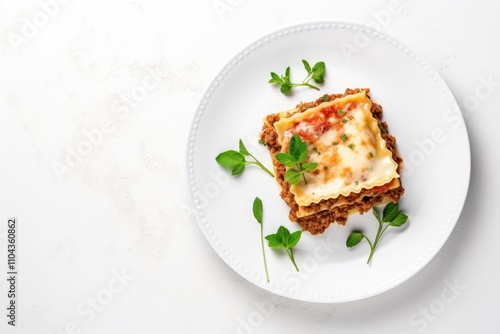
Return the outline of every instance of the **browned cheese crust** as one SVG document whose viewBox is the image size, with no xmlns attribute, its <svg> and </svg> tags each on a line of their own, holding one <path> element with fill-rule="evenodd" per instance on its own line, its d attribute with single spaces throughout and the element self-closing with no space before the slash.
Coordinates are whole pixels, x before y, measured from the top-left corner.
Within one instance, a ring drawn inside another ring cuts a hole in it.
<svg viewBox="0 0 500 334">
<path fill-rule="evenodd" d="M 389 185 L 368 189 L 364 189 L 359 193 L 352 193 L 347 196 L 340 195 L 339 197 L 323 200 L 318 203 L 314 203 L 302 209 L 310 209 L 313 214 L 298 218 L 296 214 L 298 207 L 293 195 L 290 191 L 290 184 L 284 181 L 284 176 L 286 172 L 286 167 L 274 158 L 283 149 L 278 141 L 278 136 L 273 124 L 280 119 L 279 114 L 270 114 L 265 119 L 260 138 L 266 145 L 270 152 L 277 181 L 281 188 L 280 195 L 290 208 L 289 219 L 298 223 L 302 230 L 315 234 L 321 234 L 334 222 L 344 226 L 350 213 L 358 213 L 362 214 L 370 210 L 373 206 L 391 201 L 397 202 L 404 192 L 401 182 L 399 187 L 392 189 L 385 189 Z M 402 160 L 396 148 L 396 139 L 388 133 L 388 126 L 382 119 L 383 114 L 381 105 L 372 102 L 371 113 L 378 122 L 382 137 L 386 141 L 387 147 L 391 152 L 394 160 L 398 165 L 398 173 L 401 173 Z M 314 101 L 298 104 L 296 112 L 303 112 L 308 109 L 315 107 L 324 102 L 330 101 L 348 95 L 355 94 L 364 90 L 369 98 L 369 88 L 360 89 L 346 89 L 345 94 L 333 94 L 323 96 Z M 317 213 L 319 204 L 323 209 Z M 337 203 L 345 203 L 340 205 Z"/>
</svg>

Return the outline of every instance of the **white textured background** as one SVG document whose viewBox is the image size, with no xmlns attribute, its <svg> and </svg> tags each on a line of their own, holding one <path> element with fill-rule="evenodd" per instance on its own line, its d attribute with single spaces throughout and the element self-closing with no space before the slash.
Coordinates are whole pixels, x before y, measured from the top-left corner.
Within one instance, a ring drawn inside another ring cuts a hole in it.
<svg viewBox="0 0 500 334">
<path fill-rule="evenodd" d="M 469 133 L 472 155 L 472 171 L 469 195 L 455 231 L 435 259 L 413 278 L 387 293 L 361 301 L 339 304 L 313 304 L 275 297 L 245 281 L 220 260 L 203 237 L 195 221 L 184 209 L 189 206 L 185 184 L 185 146 L 190 123 L 203 92 L 219 69 L 237 52 L 264 34 L 288 25 L 315 20 L 338 20 L 364 24 L 383 19 L 389 1 L 298 1 L 198 0 L 168 2 L 156 0 L 118 1 L 12 1 L 0 0 L 0 268 L 6 268 L 6 218 L 18 217 L 19 277 L 18 316 L 16 329 L 6 325 L 7 281 L 0 279 L 1 333 L 364 333 L 496 333 L 500 324 L 496 304 L 500 298 L 498 254 L 498 222 L 500 145 L 500 1 L 491 0 L 467 1 L 393 0 L 403 11 L 383 22 L 383 31 L 425 56 L 444 78 L 461 106 Z M 86 156 L 67 158 L 79 148 Z M 450 283 L 460 287 L 450 291 Z M 94 144 L 86 145 L 88 135 Z"/>
</svg>

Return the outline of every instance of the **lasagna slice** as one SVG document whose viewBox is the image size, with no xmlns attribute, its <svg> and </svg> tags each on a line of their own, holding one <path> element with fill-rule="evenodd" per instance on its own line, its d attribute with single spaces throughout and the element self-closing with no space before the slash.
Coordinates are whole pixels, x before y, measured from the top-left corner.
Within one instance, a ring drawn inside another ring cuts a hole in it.
<svg viewBox="0 0 500 334">
<path fill-rule="evenodd" d="M 396 203 L 404 192 L 400 177 L 402 160 L 396 149 L 395 138 L 388 133 L 387 124 L 382 121 L 382 107 L 371 100 L 369 96 L 369 89 L 347 89 L 344 94 L 325 95 L 313 102 L 299 104 L 293 109 L 269 115 L 265 118 L 260 137 L 270 151 L 277 180 L 281 188 L 281 196 L 290 208 L 289 218 L 300 225 L 303 230 L 315 234 L 323 233 L 328 226 L 335 222 L 344 226 L 350 214 L 368 212 L 373 206 L 391 201 Z M 307 143 L 308 151 L 307 162 L 314 162 L 318 164 L 315 170 L 305 173 L 307 183 L 301 179 L 297 184 L 291 185 L 283 179 L 288 168 L 275 159 L 276 153 L 287 152 L 290 140 L 294 134 L 299 135 L 303 141 Z"/>
</svg>

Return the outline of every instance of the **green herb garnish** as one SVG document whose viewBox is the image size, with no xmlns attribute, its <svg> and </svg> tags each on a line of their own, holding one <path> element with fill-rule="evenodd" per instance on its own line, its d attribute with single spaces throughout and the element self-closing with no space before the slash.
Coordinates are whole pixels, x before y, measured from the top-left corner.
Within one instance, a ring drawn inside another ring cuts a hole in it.
<svg viewBox="0 0 500 334">
<path fill-rule="evenodd" d="M 342 141 L 346 142 L 348 140 L 348 136 L 344 133 L 341 138 L 342 140 Z"/>
<path fill-rule="evenodd" d="M 303 86 L 319 90 L 318 87 L 309 83 L 312 79 L 316 84 L 322 84 L 324 81 L 325 63 L 321 61 L 316 63 L 312 68 L 306 60 L 301 60 L 308 74 L 302 83 L 292 83 L 290 77 L 290 67 L 286 67 L 285 74 L 280 76 L 274 72 L 271 72 L 271 78 L 268 82 L 271 84 L 280 84 L 280 90 L 283 94 L 288 95 L 292 92 L 293 88 Z"/>
<path fill-rule="evenodd" d="M 354 150 L 355 145 L 353 144 L 349 144 L 348 147 L 349 148 L 352 150 Z"/>
<path fill-rule="evenodd" d="M 314 162 L 304 162 L 307 157 L 307 143 L 302 140 L 298 134 L 294 134 L 290 140 L 289 149 L 289 153 L 279 153 L 274 156 L 280 162 L 286 166 L 289 167 L 284 177 L 285 181 L 291 184 L 297 184 L 302 176 L 305 184 L 308 184 L 304 174 L 305 172 L 314 170 L 319 165 Z"/>
<path fill-rule="evenodd" d="M 293 254 L 293 249 L 301 238 L 302 231 L 300 230 L 290 233 L 288 229 L 284 226 L 280 226 L 275 234 L 266 235 L 265 239 L 269 241 L 269 247 L 277 249 L 283 248 L 289 257 L 293 264 L 298 273 L 299 271 L 295 262 Z"/>
<path fill-rule="evenodd" d="M 248 152 L 241 139 L 239 141 L 239 151 L 231 150 L 226 151 L 221 153 L 215 158 L 218 163 L 222 166 L 227 167 L 232 169 L 231 174 L 234 175 L 238 175 L 242 173 L 247 165 L 253 164 L 259 166 L 271 176 L 274 177 L 274 174 L 268 169 L 256 158 L 252 154 Z M 245 156 L 250 156 L 255 161 L 247 161 Z"/>
<path fill-rule="evenodd" d="M 260 198 L 256 197 L 254 200 L 253 205 L 253 214 L 255 218 L 260 225 L 260 233 L 261 243 L 262 253 L 264 265 L 266 276 L 267 282 L 269 282 L 269 278 L 266 259 L 264 246 L 263 225 L 262 220 L 263 222 L 263 206 L 262 202 Z"/>
<path fill-rule="evenodd" d="M 379 225 L 375 239 L 373 244 L 367 236 L 360 232 L 354 232 L 349 235 L 346 241 L 346 245 L 348 248 L 352 248 L 361 242 L 364 237 L 369 244 L 370 248 L 370 253 L 367 262 L 369 264 L 373 256 L 375 250 L 380 241 L 383 234 L 389 226 L 400 227 L 404 225 L 408 221 L 408 216 L 399 210 L 399 204 L 397 203 L 389 202 L 383 210 L 383 215 L 382 220 L 376 208 L 372 208 L 372 211 L 377 220 Z"/>
</svg>

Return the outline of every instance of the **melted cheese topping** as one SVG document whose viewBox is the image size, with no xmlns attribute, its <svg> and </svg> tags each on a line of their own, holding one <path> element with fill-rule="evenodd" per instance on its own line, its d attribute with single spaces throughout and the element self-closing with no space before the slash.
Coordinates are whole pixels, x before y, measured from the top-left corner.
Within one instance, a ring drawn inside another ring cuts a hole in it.
<svg viewBox="0 0 500 334">
<path fill-rule="evenodd" d="M 365 92 L 361 92 L 320 104 L 301 113 L 296 113 L 288 117 L 284 117 L 274 124 L 283 153 L 288 151 L 289 142 L 293 134 L 298 134 L 308 145 L 308 156 L 307 161 L 319 163 L 314 171 L 305 173 L 307 184 L 302 180 L 297 184 L 291 186 L 290 191 L 295 195 L 295 200 L 299 206 L 306 206 L 312 203 L 317 203 L 324 199 L 336 198 L 340 195 L 347 196 L 351 193 L 358 193 L 363 189 L 369 189 L 387 184 L 395 178 L 399 178 L 397 171 L 398 164 L 392 159 L 392 154 L 386 147 L 386 142 L 381 136 L 377 121 L 371 114 L 371 100 L 367 97 Z"/>
</svg>

